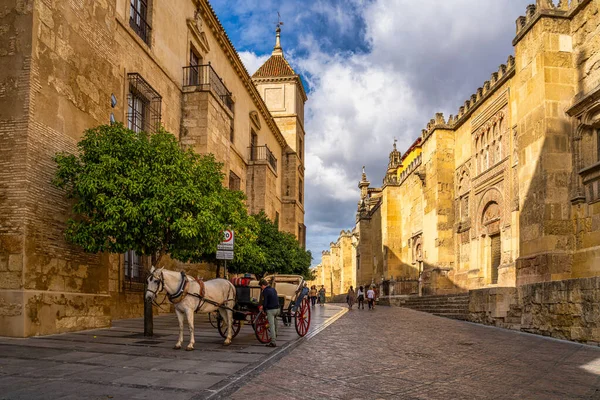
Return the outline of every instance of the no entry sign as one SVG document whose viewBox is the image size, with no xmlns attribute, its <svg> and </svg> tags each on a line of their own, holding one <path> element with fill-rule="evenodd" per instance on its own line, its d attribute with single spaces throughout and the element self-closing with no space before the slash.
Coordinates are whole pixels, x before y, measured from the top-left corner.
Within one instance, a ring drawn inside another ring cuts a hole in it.
<svg viewBox="0 0 600 400">
<path fill-rule="evenodd" d="M 217 250 L 226 250 L 233 251 L 234 249 L 234 232 L 231 230 L 225 230 L 224 233 L 224 237 L 222 242 L 218 245 Z"/>
</svg>

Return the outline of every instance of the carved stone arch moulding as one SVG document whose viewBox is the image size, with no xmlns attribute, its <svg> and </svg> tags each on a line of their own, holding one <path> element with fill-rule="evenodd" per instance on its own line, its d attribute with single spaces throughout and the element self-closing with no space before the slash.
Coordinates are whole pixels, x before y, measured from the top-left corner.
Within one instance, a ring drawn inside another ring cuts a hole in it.
<svg viewBox="0 0 600 400">
<path fill-rule="evenodd" d="M 412 243 L 412 255 L 413 265 L 417 262 L 422 262 L 423 260 L 423 253 L 422 234 L 417 234 L 419 235 L 414 236 L 411 241 Z"/>
<path fill-rule="evenodd" d="M 249 117 L 252 122 L 259 131 L 261 129 L 261 125 L 260 118 L 257 111 L 252 111 L 249 113 Z"/>
<path fill-rule="evenodd" d="M 596 98 L 578 110 L 577 117 L 577 121 L 574 126 L 571 145 L 573 150 L 573 155 L 572 160 L 573 170 L 571 178 L 571 203 L 576 204 L 586 202 L 591 203 L 600 200 L 600 99 Z"/>
<path fill-rule="evenodd" d="M 504 217 L 504 204 L 501 192 L 496 188 L 489 188 L 480 199 L 478 207 L 477 220 L 477 231 L 479 235 L 488 235 L 498 233 L 503 225 Z"/>
<path fill-rule="evenodd" d="M 469 160 L 462 165 L 456 170 L 455 189 L 455 197 L 457 198 L 469 192 L 471 188 L 471 161 Z"/>
</svg>

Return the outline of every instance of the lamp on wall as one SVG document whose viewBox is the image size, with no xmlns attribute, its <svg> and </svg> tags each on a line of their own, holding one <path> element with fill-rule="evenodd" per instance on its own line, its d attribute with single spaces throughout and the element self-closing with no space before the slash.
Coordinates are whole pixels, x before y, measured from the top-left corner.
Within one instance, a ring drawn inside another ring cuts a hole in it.
<svg viewBox="0 0 600 400">
<path fill-rule="evenodd" d="M 117 100 L 116 96 L 113 94 L 111 94 L 111 108 L 115 108 L 118 103 Z M 110 125 L 115 124 L 116 120 L 115 119 L 114 113 L 111 112 L 110 115 L 109 119 L 110 121 Z"/>
</svg>

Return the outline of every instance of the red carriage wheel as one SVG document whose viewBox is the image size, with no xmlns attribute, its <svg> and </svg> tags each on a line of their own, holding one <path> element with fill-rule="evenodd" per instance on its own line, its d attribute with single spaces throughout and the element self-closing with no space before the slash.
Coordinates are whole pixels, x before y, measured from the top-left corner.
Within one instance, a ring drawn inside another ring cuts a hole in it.
<svg viewBox="0 0 600 400">
<path fill-rule="evenodd" d="M 299 336 L 304 337 L 308 332 L 310 326 L 311 314 L 310 306 L 307 297 L 305 297 L 298 308 L 295 313 L 295 329 Z"/>
<path fill-rule="evenodd" d="M 255 331 L 256 338 L 262 343 L 268 343 L 271 341 L 269 329 L 269 325 L 266 313 L 262 312 L 258 314 L 258 315 L 254 323 L 253 327 Z"/>
<path fill-rule="evenodd" d="M 218 330 L 220 335 L 224 338 L 226 338 L 227 334 L 227 328 L 224 320 L 219 313 L 218 320 Z M 239 320 L 233 320 L 232 333 L 232 339 L 236 337 L 240 330 L 241 326 L 241 324 Z"/>
</svg>

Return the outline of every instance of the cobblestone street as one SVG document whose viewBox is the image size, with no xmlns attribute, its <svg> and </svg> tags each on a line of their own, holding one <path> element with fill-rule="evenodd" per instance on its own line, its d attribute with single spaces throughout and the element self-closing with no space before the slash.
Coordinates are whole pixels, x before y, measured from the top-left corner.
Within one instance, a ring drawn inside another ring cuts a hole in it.
<svg viewBox="0 0 600 400">
<path fill-rule="evenodd" d="M 508 399 L 600 399 L 600 349 L 594 347 L 447 319 L 403 308 L 378 307 L 375 311 L 352 310 L 319 334 L 306 342 L 255 378 L 233 395 L 234 399 Z"/>
<path fill-rule="evenodd" d="M 230 346 L 222 346 L 223 340 L 202 314 L 196 314 L 196 351 L 173 350 L 178 332 L 176 317 L 172 314 L 154 318 L 154 338 L 145 338 L 139 334 L 143 331 L 143 319 L 135 319 L 114 321 L 112 328 L 23 339 L 0 338 L 0 400 L 83 399 L 149 399 L 182 400 L 225 396 L 252 375 L 269 365 L 300 342 L 294 326 L 283 327 L 280 320 L 280 334 L 277 348 L 270 348 L 258 342 L 251 327 L 245 324 Z M 313 309 L 311 326 L 307 338 L 315 334 L 343 312 L 342 308 L 334 306 Z M 189 338 L 186 324 L 184 346 Z"/>
</svg>

